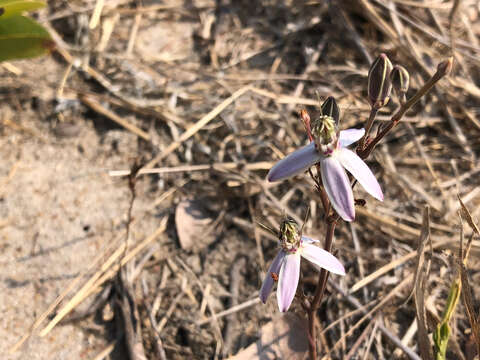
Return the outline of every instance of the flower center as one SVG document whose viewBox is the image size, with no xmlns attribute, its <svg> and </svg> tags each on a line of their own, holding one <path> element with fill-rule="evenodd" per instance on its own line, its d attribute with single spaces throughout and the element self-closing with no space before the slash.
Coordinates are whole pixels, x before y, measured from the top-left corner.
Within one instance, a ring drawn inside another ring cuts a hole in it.
<svg viewBox="0 0 480 360">
<path fill-rule="evenodd" d="M 312 135 L 314 139 L 316 148 L 324 155 L 330 155 L 336 147 L 337 139 L 337 131 L 335 121 L 331 116 L 326 115 L 322 115 L 313 121 L 311 129 L 312 129 Z"/>
<path fill-rule="evenodd" d="M 279 236 L 280 244 L 283 250 L 288 253 L 296 253 L 301 244 L 301 236 L 300 231 L 298 225 L 294 219 L 290 218 L 286 218 L 281 224 Z"/>
</svg>

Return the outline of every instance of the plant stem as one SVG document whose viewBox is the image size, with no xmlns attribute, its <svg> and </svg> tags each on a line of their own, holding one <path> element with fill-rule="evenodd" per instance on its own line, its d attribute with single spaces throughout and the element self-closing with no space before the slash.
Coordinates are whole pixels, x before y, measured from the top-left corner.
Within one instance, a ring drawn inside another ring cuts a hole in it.
<svg viewBox="0 0 480 360">
<path fill-rule="evenodd" d="M 369 118 L 365 127 L 365 134 L 361 140 L 360 143 L 360 147 L 362 150 L 365 146 L 365 144 L 369 134 L 372 127 L 377 114 L 378 110 L 377 108 L 372 107 L 370 113 Z"/>
<path fill-rule="evenodd" d="M 439 64 L 436 72 L 413 97 L 406 101 L 404 93 L 401 99 L 401 106 L 397 112 L 393 115 L 389 123 L 378 132 L 374 139 L 368 142 L 367 139 L 378 111 L 377 108 L 372 107 L 365 129 L 365 135 L 361 140 L 357 152 L 362 159 L 366 159 L 371 153 L 380 140 L 382 140 L 391 129 L 396 126 L 408 110 L 434 87 L 436 83 L 451 71 L 454 58 L 450 58 Z M 316 312 L 323 298 L 325 291 L 329 273 L 326 269 L 321 269 L 312 302 L 306 310 L 308 318 L 309 352 L 310 360 L 317 360 L 316 323 Z M 315 179 L 311 171 L 310 174 L 316 183 L 319 191 L 326 218 L 327 228 L 325 239 L 324 250 L 331 253 L 335 228 L 339 218 L 338 214 L 330 215 L 330 202 L 324 188 L 320 187 L 321 181 Z M 321 173 L 317 164 L 317 175 Z M 302 118 L 307 118 L 304 113 Z"/>
<path fill-rule="evenodd" d="M 307 312 L 308 318 L 309 343 L 309 354 L 310 360 L 316 360 L 317 358 L 316 327 L 316 312 L 324 294 L 328 278 L 329 272 L 324 269 L 321 269 L 315 291 L 314 297 Z M 330 252 L 332 247 L 334 232 L 337 221 L 337 217 L 331 216 L 333 217 L 327 217 L 327 230 L 325 240 L 324 250 Z"/>
<path fill-rule="evenodd" d="M 316 166 L 317 171 L 317 175 L 318 181 L 316 181 L 317 187 L 318 192 L 319 192 L 323 208 L 324 208 L 325 216 L 327 216 L 330 212 L 330 202 L 326 193 L 322 186 L 323 186 L 322 182 L 321 181 L 321 171 L 320 166 L 318 163 Z M 311 174 L 311 175 L 313 179 L 313 174 Z"/>
<path fill-rule="evenodd" d="M 357 149 L 357 153 L 362 159 L 366 159 L 370 154 L 374 148 L 385 136 L 393 127 L 395 127 L 409 109 L 414 105 L 435 86 L 437 82 L 450 72 L 452 65 L 453 59 L 449 58 L 445 62 L 440 63 L 434 75 L 418 90 L 414 96 L 404 103 L 401 106 L 397 112 L 392 117 L 390 121 L 371 142 Z M 366 129 L 365 140 L 368 133 Z"/>
</svg>

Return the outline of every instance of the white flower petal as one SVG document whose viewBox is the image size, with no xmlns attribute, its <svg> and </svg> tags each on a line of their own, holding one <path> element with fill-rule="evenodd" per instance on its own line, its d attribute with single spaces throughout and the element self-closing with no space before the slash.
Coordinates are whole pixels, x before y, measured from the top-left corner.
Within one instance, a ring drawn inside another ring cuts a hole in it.
<svg viewBox="0 0 480 360">
<path fill-rule="evenodd" d="M 286 156 L 286 157 L 275 164 L 269 172 L 267 176 L 268 181 L 272 182 L 275 181 L 279 181 L 296 175 L 306 170 L 314 164 L 320 162 L 321 156 L 316 150 L 314 142 L 311 142 L 310 144 L 303 147 Z"/>
<path fill-rule="evenodd" d="M 280 271 L 278 284 L 277 291 L 277 298 L 279 309 L 282 313 L 283 312 L 287 311 L 291 304 L 294 298 L 298 284 L 299 280 L 300 270 L 300 260 L 301 258 L 299 252 L 295 253 L 286 255 L 285 259 L 282 264 Z"/>
<path fill-rule="evenodd" d="M 373 174 L 369 168 L 361 158 L 353 152 L 345 148 L 342 148 L 335 151 L 334 155 L 340 162 L 358 181 L 367 192 L 378 200 L 383 201 L 383 194 L 380 186 L 378 182 Z"/>
<path fill-rule="evenodd" d="M 340 130 L 339 137 L 339 141 L 340 147 L 346 147 L 354 143 L 359 140 L 363 137 L 365 133 L 365 129 L 361 128 L 362 129 L 355 129 L 351 128 L 353 129 L 349 129 L 341 131 Z"/>
<path fill-rule="evenodd" d="M 309 237 L 305 236 L 302 235 L 301 240 L 306 243 L 315 243 L 319 242 L 319 240 L 313 239 Z"/>
<path fill-rule="evenodd" d="M 260 290 L 260 298 L 263 303 L 266 303 L 268 297 L 272 290 L 274 283 L 274 281 L 271 274 L 272 272 L 278 275 L 282 264 L 286 255 L 286 253 L 281 249 L 271 264 L 266 275 Z"/>
<path fill-rule="evenodd" d="M 353 194 L 348 177 L 344 169 L 336 157 L 332 155 L 321 160 L 321 176 L 323 185 L 330 201 L 333 207 L 342 218 L 346 221 L 353 221 L 355 216 L 355 211 Z"/>
<path fill-rule="evenodd" d="M 335 256 L 328 252 L 314 245 L 310 244 L 304 244 L 301 252 L 301 256 L 308 260 L 319 267 L 323 268 L 335 274 L 341 275 L 345 275 L 345 270 L 343 266 L 340 262 Z"/>
</svg>

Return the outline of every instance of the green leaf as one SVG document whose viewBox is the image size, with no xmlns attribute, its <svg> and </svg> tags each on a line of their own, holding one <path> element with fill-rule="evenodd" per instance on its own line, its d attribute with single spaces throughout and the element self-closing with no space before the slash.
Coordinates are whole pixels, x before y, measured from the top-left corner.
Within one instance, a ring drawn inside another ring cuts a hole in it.
<svg viewBox="0 0 480 360">
<path fill-rule="evenodd" d="M 0 20 L 8 18 L 15 15 L 19 15 L 24 12 L 36 10 L 42 8 L 46 5 L 44 1 L 36 0 L 0 0 Z"/>
<path fill-rule="evenodd" d="M 449 338 L 451 330 L 447 322 L 439 324 L 439 325 L 433 334 L 433 338 L 435 346 L 436 360 L 446 360 L 446 356 L 448 345 Z"/>
<path fill-rule="evenodd" d="M 447 300 L 446 307 L 443 314 L 441 322 L 438 325 L 433 335 L 434 344 L 436 356 L 436 360 L 445 360 L 448 344 L 450 333 L 450 328 L 448 324 L 456 308 L 461 292 L 461 282 L 459 278 L 457 278 L 452 282 Z"/>
<path fill-rule="evenodd" d="M 16 15 L 6 19 L 0 20 L 0 61 L 15 59 L 29 58 L 41 55 L 52 49 L 54 44 L 46 30 L 41 25 L 30 19 L 20 15 Z"/>
</svg>

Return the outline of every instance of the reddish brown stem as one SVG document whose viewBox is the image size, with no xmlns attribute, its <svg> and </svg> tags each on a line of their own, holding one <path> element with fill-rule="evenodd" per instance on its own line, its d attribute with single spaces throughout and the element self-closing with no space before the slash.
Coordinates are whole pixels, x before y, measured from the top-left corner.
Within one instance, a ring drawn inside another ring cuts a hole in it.
<svg viewBox="0 0 480 360">
<path fill-rule="evenodd" d="M 408 110 L 423 96 L 428 93 L 439 80 L 450 73 L 452 67 L 453 57 L 439 64 L 437 71 L 412 98 L 405 102 L 403 97 L 400 108 L 392 117 L 390 122 L 380 130 L 373 140 L 369 141 L 368 136 L 376 116 L 377 110 L 372 108 L 366 128 L 365 136 L 363 137 L 357 150 L 358 155 L 363 159 L 367 158 L 373 150 L 378 142 L 397 124 Z M 306 310 L 308 319 L 309 354 L 310 360 L 317 360 L 316 323 L 316 311 L 323 298 L 329 273 L 329 272 L 323 269 L 320 272 L 313 299 L 310 305 Z M 325 212 L 327 227 L 324 249 L 331 253 L 335 228 L 339 218 L 336 214 L 330 216 L 330 202 L 324 188 L 319 186 L 320 180 L 314 181 L 316 182 Z M 319 168 L 317 164 L 317 173 L 320 174 Z M 303 115 L 305 124 L 305 111 Z M 310 171 L 310 175 L 315 179 Z"/>
<path fill-rule="evenodd" d="M 313 299 L 307 312 L 308 319 L 309 341 L 309 354 L 310 360 L 316 360 L 317 358 L 316 327 L 316 312 L 325 292 L 326 285 L 328 278 L 329 272 L 322 268 L 319 275 L 318 281 Z M 327 229 L 324 248 L 326 251 L 330 252 L 333 244 L 333 240 L 334 232 L 337 221 L 336 217 L 332 216 L 327 218 Z"/>
<path fill-rule="evenodd" d="M 317 175 L 318 181 L 316 182 L 317 184 L 318 192 L 319 192 L 322 203 L 323 209 L 324 207 L 325 216 L 329 216 L 328 215 L 330 211 L 330 202 L 326 193 L 324 189 L 319 186 L 324 186 L 321 182 L 321 172 L 320 165 L 318 164 L 316 165 Z"/>
<path fill-rule="evenodd" d="M 365 144 L 357 150 L 358 155 L 363 159 L 366 159 L 371 153 L 375 147 L 393 127 L 395 127 L 409 109 L 415 104 L 434 87 L 436 83 L 451 71 L 453 59 L 450 58 L 439 64 L 436 72 L 417 92 L 414 96 L 404 103 L 402 105 L 398 111 L 393 115 L 390 121 L 380 132 L 374 139 L 367 144 Z M 364 138 L 365 140 L 368 133 L 367 133 Z"/>
<path fill-rule="evenodd" d="M 377 108 L 371 108 L 370 114 L 365 129 L 365 134 L 363 137 L 360 142 L 360 148 L 364 148 L 375 119 L 377 114 L 378 110 Z"/>
</svg>

